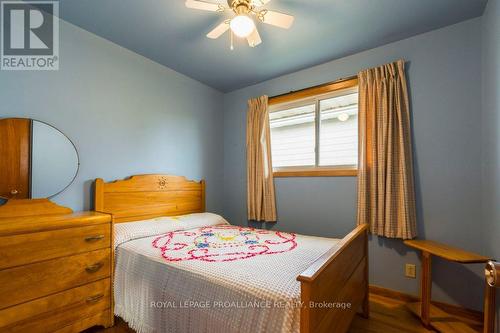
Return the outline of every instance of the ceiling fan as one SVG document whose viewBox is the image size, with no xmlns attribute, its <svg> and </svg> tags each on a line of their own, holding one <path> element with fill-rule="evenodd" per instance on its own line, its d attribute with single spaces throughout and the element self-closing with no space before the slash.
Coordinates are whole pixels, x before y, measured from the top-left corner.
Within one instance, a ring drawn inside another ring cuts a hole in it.
<svg viewBox="0 0 500 333">
<path fill-rule="evenodd" d="M 294 20 L 293 16 L 275 11 L 260 8 L 272 0 L 227 0 L 228 8 L 219 3 L 214 3 L 197 0 L 185 0 L 186 7 L 194 9 L 216 12 L 223 12 L 227 9 L 231 9 L 235 15 L 232 19 L 226 20 L 220 24 L 206 35 L 209 38 L 216 39 L 223 35 L 226 31 L 230 30 L 231 34 L 231 51 L 233 48 L 233 34 L 241 38 L 246 38 L 250 46 L 254 47 L 262 43 L 260 35 L 255 24 L 254 17 L 264 23 L 286 29 L 290 28 Z"/>
</svg>

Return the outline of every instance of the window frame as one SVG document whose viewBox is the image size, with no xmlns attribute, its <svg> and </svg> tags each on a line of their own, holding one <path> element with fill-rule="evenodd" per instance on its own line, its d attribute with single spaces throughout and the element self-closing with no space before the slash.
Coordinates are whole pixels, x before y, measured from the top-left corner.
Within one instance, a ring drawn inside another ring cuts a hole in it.
<svg viewBox="0 0 500 333">
<path fill-rule="evenodd" d="M 269 102 L 270 113 L 299 106 L 315 104 L 315 164 L 319 164 L 319 158 L 320 150 L 319 146 L 320 142 L 320 128 L 321 124 L 320 109 L 320 101 L 326 99 L 341 96 L 347 92 L 359 87 L 357 77 L 337 81 L 319 86 L 308 88 L 298 91 L 270 98 Z M 313 166 L 296 166 L 273 168 L 273 177 L 350 177 L 357 176 L 358 172 L 357 165 L 320 166 L 317 165 Z"/>
</svg>

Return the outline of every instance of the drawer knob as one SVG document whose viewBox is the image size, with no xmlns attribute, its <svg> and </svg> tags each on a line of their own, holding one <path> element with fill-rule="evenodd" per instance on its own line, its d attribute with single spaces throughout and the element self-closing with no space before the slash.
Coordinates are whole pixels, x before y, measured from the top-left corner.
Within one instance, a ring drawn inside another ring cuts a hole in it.
<svg viewBox="0 0 500 333">
<path fill-rule="evenodd" d="M 96 235 L 94 236 L 89 236 L 85 238 L 85 241 L 91 243 L 89 242 L 93 242 L 101 240 L 105 238 L 105 236 L 103 235 Z"/>
<path fill-rule="evenodd" d="M 96 272 L 103 267 L 104 264 L 101 262 L 99 262 L 85 268 L 86 272 L 90 273 L 94 273 Z"/>
<path fill-rule="evenodd" d="M 91 296 L 86 299 L 86 302 L 89 303 L 95 303 L 97 302 L 105 296 L 103 294 L 99 294 L 97 295 Z"/>
</svg>

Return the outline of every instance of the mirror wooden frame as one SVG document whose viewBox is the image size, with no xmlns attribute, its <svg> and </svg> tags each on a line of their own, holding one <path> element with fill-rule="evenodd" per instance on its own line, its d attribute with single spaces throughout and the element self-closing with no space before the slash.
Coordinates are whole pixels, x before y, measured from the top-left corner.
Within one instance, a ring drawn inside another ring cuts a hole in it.
<svg viewBox="0 0 500 333">
<path fill-rule="evenodd" d="M 46 125 L 54 129 L 60 133 L 69 141 L 75 152 L 77 161 L 75 173 L 71 180 L 70 180 L 66 186 L 57 192 L 45 198 L 33 198 L 25 199 L 7 198 L 0 195 L 0 206 L 8 201 L 13 200 L 29 200 L 46 199 L 50 199 L 55 197 L 63 192 L 73 184 L 80 171 L 80 156 L 77 148 L 74 142 L 70 139 L 66 133 L 62 131 L 58 128 L 51 124 L 50 123 L 33 118 L 21 117 L 5 117 L 0 119 L 0 121 L 10 119 L 16 119 L 29 120 L 32 122 L 38 122 L 42 124 Z"/>
</svg>

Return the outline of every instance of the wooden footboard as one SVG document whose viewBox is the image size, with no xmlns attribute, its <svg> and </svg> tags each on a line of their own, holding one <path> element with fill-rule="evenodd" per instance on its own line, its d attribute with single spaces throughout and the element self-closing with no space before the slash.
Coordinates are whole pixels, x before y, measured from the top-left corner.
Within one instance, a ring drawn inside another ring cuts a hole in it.
<svg viewBox="0 0 500 333">
<path fill-rule="evenodd" d="M 301 282 L 301 299 L 303 305 L 301 309 L 300 328 L 300 333 L 312 333 L 331 332 L 340 333 L 347 332 L 357 311 L 361 310 L 363 315 L 367 317 L 369 312 L 368 299 L 368 225 L 359 225 L 333 248 L 322 256 L 296 279 Z"/>
</svg>

